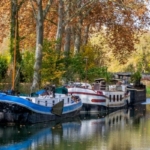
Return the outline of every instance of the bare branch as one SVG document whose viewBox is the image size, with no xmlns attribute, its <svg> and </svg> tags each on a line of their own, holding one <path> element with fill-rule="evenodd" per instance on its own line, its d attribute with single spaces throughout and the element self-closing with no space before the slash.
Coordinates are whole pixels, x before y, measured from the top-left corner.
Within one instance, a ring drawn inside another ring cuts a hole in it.
<svg viewBox="0 0 150 150">
<path fill-rule="evenodd" d="M 53 2 L 53 0 L 49 0 L 47 5 L 44 11 L 43 12 L 43 18 L 45 19 L 48 12 Z"/>
<path fill-rule="evenodd" d="M 30 0 L 33 11 L 33 13 L 36 20 L 37 18 L 36 11 L 34 7 L 33 2 L 34 1 Z"/>
<path fill-rule="evenodd" d="M 24 0 L 22 0 L 18 6 L 18 12 L 24 2 L 26 1 Z"/>
<path fill-rule="evenodd" d="M 57 25 L 57 23 L 52 20 L 55 18 L 49 19 L 46 18 L 44 19 L 55 25 L 56 27 Z"/>
<path fill-rule="evenodd" d="M 73 18 L 80 14 L 83 10 L 87 8 L 87 6 L 89 6 L 94 3 L 98 1 L 96 0 L 91 0 L 89 1 L 83 5 L 78 9 L 77 10 L 68 20 L 67 19 L 65 23 L 64 21 L 64 26 L 70 22 L 71 22 Z"/>
</svg>

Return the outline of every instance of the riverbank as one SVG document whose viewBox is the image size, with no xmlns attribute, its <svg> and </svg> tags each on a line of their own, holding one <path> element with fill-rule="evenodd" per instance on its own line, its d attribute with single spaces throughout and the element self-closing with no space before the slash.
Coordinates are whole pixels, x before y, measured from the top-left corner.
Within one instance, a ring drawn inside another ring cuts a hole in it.
<svg viewBox="0 0 150 150">
<path fill-rule="evenodd" d="M 145 86 L 146 84 L 146 97 L 149 98 L 150 96 L 150 81 L 148 80 L 142 80 L 142 82 Z"/>
<path fill-rule="evenodd" d="M 150 87 L 147 87 L 146 90 L 146 97 L 149 98 L 150 98 Z"/>
</svg>

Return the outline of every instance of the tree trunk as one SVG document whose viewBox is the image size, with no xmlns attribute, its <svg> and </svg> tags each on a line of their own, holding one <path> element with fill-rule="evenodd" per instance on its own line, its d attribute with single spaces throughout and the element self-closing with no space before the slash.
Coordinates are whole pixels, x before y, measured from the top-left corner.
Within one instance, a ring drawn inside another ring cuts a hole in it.
<svg viewBox="0 0 150 150">
<path fill-rule="evenodd" d="M 33 4 L 32 2 L 32 5 L 33 9 L 36 20 L 36 45 L 35 60 L 34 69 L 33 80 L 31 88 L 31 92 L 32 92 L 36 89 L 39 89 L 40 88 L 41 80 L 41 74 L 42 58 L 43 41 L 43 40 L 44 24 L 43 26 L 44 22 L 44 18 L 45 19 L 48 12 L 52 4 L 53 0 L 49 0 L 46 7 L 44 11 L 43 10 L 42 4 L 42 0 L 36 0 L 37 6 L 37 10 L 36 12 Z M 37 16 L 36 14 L 37 11 Z"/>
<path fill-rule="evenodd" d="M 34 68 L 33 81 L 31 89 L 31 93 L 34 89 L 38 88 L 37 89 L 40 87 L 41 78 L 40 80 L 41 75 L 41 71 L 42 57 L 43 41 L 43 15 L 42 4 L 42 0 L 37 0 L 38 6 L 38 11 L 36 23 L 36 45 L 35 60 Z"/>
<path fill-rule="evenodd" d="M 78 23 L 76 25 L 75 37 L 74 48 L 74 54 L 75 56 L 78 52 L 79 54 L 81 43 L 81 31 L 83 19 L 82 20 L 82 15 L 80 12 L 78 18 Z M 77 8 L 80 8 L 82 3 L 80 0 L 78 3 L 77 1 Z"/>
<path fill-rule="evenodd" d="M 90 24 L 89 24 L 85 26 L 84 29 L 83 44 L 84 45 L 86 45 L 88 41 L 88 37 Z"/>
<path fill-rule="evenodd" d="M 74 48 L 74 54 L 75 56 L 78 52 L 79 54 L 81 43 L 81 31 L 82 23 L 82 19 L 80 19 L 78 24 L 77 24 L 75 37 Z"/>
<path fill-rule="evenodd" d="M 18 13 L 19 9 L 24 1 L 21 1 L 18 5 L 18 0 L 11 0 L 11 24 L 10 35 L 11 33 L 10 38 L 10 51 L 13 64 L 12 79 L 12 85 L 11 89 L 13 90 L 17 90 L 18 92 L 19 86 L 19 81 L 20 71 L 19 67 L 20 69 L 21 57 L 19 47 L 19 30 Z M 17 70 L 19 71 L 16 71 Z"/>
<path fill-rule="evenodd" d="M 71 35 L 71 30 L 68 24 L 65 28 L 65 38 L 64 51 L 66 57 L 69 56 L 70 49 Z"/>
<path fill-rule="evenodd" d="M 17 10 L 17 1 L 16 0 L 14 1 L 15 0 L 11 1 L 11 23 L 10 38 L 10 52 L 12 56 L 13 59 L 14 48 L 14 44 L 15 34 L 15 27 L 16 23 L 15 18 Z"/>
<path fill-rule="evenodd" d="M 57 27 L 56 40 L 57 41 L 56 46 L 55 48 L 57 53 L 58 53 L 58 57 L 60 55 L 61 47 L 62 40 L 63 28 L 63 0 L 59 0 L 58 16 L 58 23 Z"/>
<path fill-rule="evenodd" d="M 65 37 L 64 52 L 66 57 L 69 56 L 70 49 L 71 35 L 71 29 L 68 21 L 70 18 L 70 2 L 69 2 L 65 3 L 64 7 L 65 5 L 66 19 L 65 33 Z"/>
<path fill-rule="evenodd" d="M 16 68 L 16 41 L 17 37 L 16 37 L 17 35 L 16 30 L 17 32 L 16 28 L 17 30 L 17 23 L 16 21 L 17 17 L 16 19 L 17 13 L 17 0 L 13 0 L 12 2 L 11 0 L 11 28 L 10 35 L 11 33 L 10 38 L 10 50 L 13 67 L 12 68 L 12 85 L 11 89 L 14 90 L 15 90 L 15 84 Z"/>
</svg>

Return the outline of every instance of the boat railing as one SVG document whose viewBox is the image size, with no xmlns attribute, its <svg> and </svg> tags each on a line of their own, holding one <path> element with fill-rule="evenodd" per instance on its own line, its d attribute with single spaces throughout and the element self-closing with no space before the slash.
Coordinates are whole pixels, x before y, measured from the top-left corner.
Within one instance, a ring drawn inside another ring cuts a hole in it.
<svg viewBox="0 0 150 150">
<path fill-rule="evenodd" d="M 125 85 L 109 85 L 109 91 L 122 91 L 126 92 L 127 90 L 127 86 Z"/>
<path fill-rule="evenodd" d="M 117 89 L 116 85 L 110 85 L 109 88 L 110 91 L 116 91 L 116 87 Z"/>
<path fill-rule="evenodd" d="M 117 91 L 122 91 L 122 86 L 121 85 L 117 85 L 116 88 Z"/>
<path fill-rule="evenodd" d="M 64 100 L 64 104 L 69 104 L 70 103 L 71 105 L 71 96 L 65 96 L 67 97 L 62 96 L 61 98 L 61 96 L 57 97 L 52 97 L 49 95 L 45 96 L 40 96 L 30 100 L 31 101 L 34 103 L 45 106 L 52 106 L 63 100 Z"/>
<path fill-rule="evenodd" d="M 93 86 L 93 89 L 96 90 L 106 90 L 106 85 L 104 83 L 103 85 L 99 83 L 95 83 Z"/>
<path fill-rule="evenodd" d="M 123 84 L 122 83 L 118 81 L 117 83 L 112 83 L 108 85 L 104 82 L 102 81 L 100 82 L 94 83 L 93 85 L 93 89 L 96 90 L 106 90 L 107 88 L 107 91 L 126 91 L 126 89 L 127 85 Z"/>
</svg>

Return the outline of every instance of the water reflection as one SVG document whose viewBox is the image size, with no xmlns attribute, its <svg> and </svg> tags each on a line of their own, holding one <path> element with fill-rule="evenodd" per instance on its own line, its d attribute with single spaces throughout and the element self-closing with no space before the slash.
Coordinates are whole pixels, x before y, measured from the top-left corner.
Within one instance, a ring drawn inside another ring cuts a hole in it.
<svg viewBox="0 0 150 150">
<path fill-rule="evenodd" d="M 45 124 L 37 124 L 28 126 L 23 125 L 15 126 L 8 126 L 0 127 L 0 150 L 10 149 L 11 150 L 30 149 L 35 149 L 40 146 L 47 144 L 55 144 L 59 143 L 64 134 L 64 136 L 69 136 L 72 132 L 74 130 L 78 130 L 79 127 L 80 129 L 81 124 L 79 118 L 75 118 L 75 120 L 67 122 L 52 122 Z"/>
<path fill-rule="evenodd" d="M 111 113 L 95 114 L 81 114 L 80 117 L 70 120 L 66 120 L 63 122 L 52 122 L 45 124 L 38 124 L 27 126 L 20 125 L 18 126 L 0 126 L 0 150 L 19 150 L 24 149 L 31 150 L 39 149 L 68 150 L 80 149 L 85 150 L 116 150 L 120 149 L 122 150 L 146 148 L 150 147 L 150 130 L 149 111 L 146 112 L 146 108 L 149 107 L 145 105 L 138 105 L 133 108 L 127 109 L 122 109 Z"/>
</svg>

